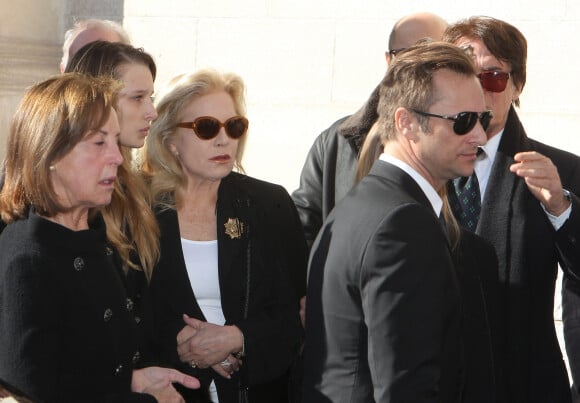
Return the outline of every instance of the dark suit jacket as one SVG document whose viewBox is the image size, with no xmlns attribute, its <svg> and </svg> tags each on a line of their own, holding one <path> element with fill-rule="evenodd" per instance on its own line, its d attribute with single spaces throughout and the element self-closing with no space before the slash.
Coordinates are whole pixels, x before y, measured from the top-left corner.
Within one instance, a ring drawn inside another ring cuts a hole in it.
<svg viewBox="0 0 580 403">
<path fill-rule="evenodd" d="M 0 236 L 0 377 L 33 398 L 34 402 L 111 402 L 156 401 L 151 395 L 130 393 L 133 365 L 138 358 L 136 331 L 133 318 L 119 273 L 113 262 L 111 249 L 106 246 L 106 233 L 101 219 L 93 229 L 75 232 L 31 213 L 28 217 L 9 224 Z"/>
<path fill-rule="evenodd" d="M 490 176 L 476 233 L 487 240 L 495 247 L 499 262 L 499 276 L 500 286 L 499 301 L 502 315 L 499 319 L 500 341 L 499 358 L 505 389 L 498 392 L 501 401 L 510 403 L 525 402 L 570 402 L 568 379 L 555 331 L 553 313 L 555 284 L 559 261 L 565 273 L 580 279 L 580 249 L 576 244 L 580 227 L 580 200 L 573 195 L 572 215 L 566 224 L 556 232 L 551 224 L 537 199 L 530 193 L 523 180 L 508 171 L 516 152 L 534 150 L 546 155 L 557 167 L 564 187 L 577 195 L 580 190 L 580 160 L 577 156 L 548 146 L 528 138 L 512 106 Z"/>
<path fill-rule="evenodd" d="M 246 355 L 241 371 L 228 380 L 220 377 L 212 369 L 196 370 L 179 361 L 176 349 L 176 335 L 184 326 L 182 314 L 205 320 L 189 282 L 182 251 L 176 211 L 166 210 L 157 213 L 161 234 L 161 259 L 153 273 L 150 290 L 153 301 L 157 338 L 162 354 L 161 360 L 199 378 L 206 388 L 214 375 L 221 403 L 237 402 L 240 384 L 249 387 L 250 402 L 284 402 L 287 398 L 287 372 L 296 354 L 301 338 L 301 328 L 298 315 L 298 297 L 304 294 L 307 261 L 306 244 L 295 208 L 287 192 L 282 187 L 233 173 L 221 181 L 218 193 L 217 218 L 219 276 L 222 308 L 227 325 L 236 325 L 244 334 Z M 231 218 L 237 218 L 245 225 L 239 239 L 226 235 L 224 224 Z M 187 395 L 189 401 L 196 401 L 193 393 Z"/>
<path fill-rule="evenodd" d="M 460 298 L 457 281 L 447 239 L 426 197 L 413 179 L 397 167 L 378 160 L 368 176 L 341 201 L 330 214 L 314 244 L 311 256 L 307 297 L 304 388 L 303 403 L 350 402 L 457 402 L 460 396 L 461 382 Z"/>
<path fill-rule="evenodd" d="M 465 378 L 461 401 L 467 403 L 491 403 L 497 401 L 496 389 L 501 388 L 502 380 L 499 376 L 499 363 L 497 359 L 497 350 L 499 343 L 499 325 L 498 320 L 500 308 L 498 302 L 499 284 L 497 279 L 498 261 L 493 246 L 478 236 L 466 230 L 462 230 L 458 247 L 453 252 L 462 300 L 462 320 L 461 325 L 464 348 L 464 370 Z"/>
</svg>

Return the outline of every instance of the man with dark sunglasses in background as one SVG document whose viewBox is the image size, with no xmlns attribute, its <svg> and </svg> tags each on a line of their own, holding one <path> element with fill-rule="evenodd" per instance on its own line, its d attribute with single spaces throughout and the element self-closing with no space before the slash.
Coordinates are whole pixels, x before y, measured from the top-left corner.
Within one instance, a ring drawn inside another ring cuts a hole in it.
<svg viewBox="0 0 580 403">
<path fill-rule="evenodd" d="M 563 270 L 572 297 L 578 299 L 573 290 L 579 290 L 580 268 L 580 200 L 576 195 L 580 194 L 580 158 L 570 153 L 550 147 L 527 137 L 515 110 L 526 81 L 527 41 L 519 30 L 506 22 L 487 17 L 473 17 L 452 25 L 445 32 L 443 40 L 471 50 L 488 108 L 493 110 L 493 117 L 486 131 L 488 140 L 475 164 L 476 188 L 479 192 L 480 212 L 467 227 L 494 245 L 499 261 L 500 292 L 497 296 L 500 308 L 498 341 L 496 358 L 500 367 L 498 402 L 567 403 L 571 401 L 568 377 L 556 335 L 553 314 L 554 293 L 559 262 Z M 466 214 L 459 202 L 453 203 L 453 197 L 460 191 L 455 182 L 448 182 L 447 190 L 459 222 Z M 580 328 L 580 304 L 577 304 L 568 318 L 577 333 Z M 580 369 L 580 351 L 572 352 L 568 350 L 573 373 Z M 575 342 L 576 349 L 580 341 L 579 333 Z"/>
</svg>

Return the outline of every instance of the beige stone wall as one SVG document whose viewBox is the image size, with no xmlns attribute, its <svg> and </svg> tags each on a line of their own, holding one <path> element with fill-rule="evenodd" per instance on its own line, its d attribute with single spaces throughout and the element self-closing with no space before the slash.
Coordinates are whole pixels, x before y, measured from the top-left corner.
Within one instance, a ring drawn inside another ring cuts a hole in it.
<svg viewBox="0 0 580 403">
<path fill-rule="evenodd" d="M 384 53 L 389 32 L 396 19 L 405 14 L 421 10 L 436 12 L 451 22 L 468 15 L 489 14 L 509 21 L 520 28 L 529 40 L 528 82 L 523 95 L 520 113 L 530 135 L 551 144 L 580 154 L 580 137 L 574 134 L 580 122 L 580 81 L 575 77 L 580 59 L 580 47 L 573 45 L 580 32 L 580 3 L 563 0 L 555 0 L 550 6 L 516 0 L 508 2 L 493 0 L 484 3 L 473 0 L 458 3 L 450 0 L 435 3 L 425 0 L 411 0 L 404 2 L 341 0 L 247 0 L 242 2 L 234 0 L 201 1 L 197 0 L 19 0 L 17 8 L 10 0 L 0 0 L 0 92 L 0 157 L 3 157 L 7 123 L 25 87 L 38 80 L 56 73 L 64 31 L 78 18 L 107 18 L 123 22 L 134 42 L 154 55 L 159 67 L 158 88 L 176 73 L 208 67 L 237 72 L 246 80 L 248 106 L 251 128 L 245 163 L 249 174 L 284 185 L 289 190 L 296 188 L 304 158 L 316 135 L 339 117 L 352 113 L 361 105 L 385 72 Z"/>
<path fill-rule="evenodd" d="M 236 72 L 244 78 L 248 86 L 247 97 L 251 128 L 245 163 L 248 174 L 282 184 L 289 190 L 296 189 L 304 158 L 315 137 L 332 122 L 340 117 L 353 112 L 361 105 L 385 72 L 384 52 L 387 46 L 387 38 L 394 21 L 407 13 L 423 10 L 432 11 L 451 21 L 472 15 L 484 14 L 507 20 L 522 30 L 529 42 L 528 82 L 523 94 L 520 113 L 529 135 L 553 145 L 580 154 L 580 136 L 575 134 L 580 122 L 580 80 L 576 79 L 580 61 L 580 47 L 573 44 L 580 33 L 580 3 L 563 0 L 556 0 L 550 4 L 524 1 L 438 1 L 330 0 L 248 0 L 243 2 L 232 0 L 205 1 L 175 0 L 168 3 L 155 0 L 125 0 L 124 24 L 130 32 L 134 42 L 154 55 L 159 66 L 158 86 L 175 74 L 208 66 Z"/>
<path fill-rule="evenodd" d="M 5 141 L 9 128 L 9 122 L 25 89 L 32 84 L 59 72 L 58 66 L 62 55 L 61 51 L 64 32 L 78 19 L 89 18 L 106 18 L 122 22 L 125 2 L 117 0 L 98 0 L 88 1 L 66 0 L 19 0 L 15 3 L 11 0 L 0 0 L 0 81 L 0 161 L 5 156 Z"/>
</svg>

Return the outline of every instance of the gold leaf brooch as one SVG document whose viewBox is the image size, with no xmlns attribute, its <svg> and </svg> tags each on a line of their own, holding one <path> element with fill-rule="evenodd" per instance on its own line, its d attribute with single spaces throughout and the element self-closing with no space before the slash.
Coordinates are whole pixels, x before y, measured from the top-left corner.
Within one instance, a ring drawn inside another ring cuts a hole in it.
<svg viewBox="0 0 580 403">
<path fill-rule="evenodd" d="M 225 233 L 230 236 L 231 239 L 235 239 L 240 238 L 243 233 L 244 228 L 244 224 L 237 218 L 228 218 L 227 222 L 224 225 L 225 229 Z"/>
</svg>

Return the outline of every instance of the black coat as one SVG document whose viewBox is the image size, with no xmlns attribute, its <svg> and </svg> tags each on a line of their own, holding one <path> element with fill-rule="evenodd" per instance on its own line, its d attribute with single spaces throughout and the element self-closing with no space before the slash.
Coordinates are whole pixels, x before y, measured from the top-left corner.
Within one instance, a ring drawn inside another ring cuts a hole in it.
<svg viewBox="0 0 580 403">
<path fill-rule="evenodd" d="M 363 106 L 355 114 L 339 119 L 317 137 L 308 154 L 301 175 L 299 188 L 292 193 L 292 197 L 296 206 L 302 222 L 307 242 L 311 246 L 321 227 L 323 222 L 338 201 L 342 199 L 351 189 L 354 183 L 359 153 L 368 132 L 378 117 L 377 110 L 379 95 L 379 88 L 377 87 Z"/>
<path fill-rule="evenodd" d="M 486 403 L 493 401 L 496 386 L 501 380 L 498 372 L 499 362 L 496 358 L 497 352 L 499 323 L 496 315 L 499 309 L 497 270 L 497 259 L 492 248 L 478 236 L 463 233 L 460 248 L 454 253 L 457 264 L 461 294 L 466 297 L 463 302 L 463 337 L 466 347 L 474 346 L 465 350 L 465 383 L 463 393 L 465 402 L 473 403 L 477 402 Z M 301 219 L 307 241 L 312 244 L 323 222 L 334 207 L 352 188 L 356 171 L 359 150 L 369 130 L 377 118 L 378 86 L 359 111 L 334 123 L 317 137 L 308 155 L 302 171 L 299 188 L 292 195 Z"/>
<path fill-rule="evenodd" d="M 498 297 L 502 315 L 499 319 L 501 348 L 498 352 L 504 385 L 499 393 L 500 401 L 511 403 L 526 402 L 543 402 L 563 403 L 570 402 L 569 381 L 555 331 L 553 312 L 555 285 L 559 263 L 567 276 L 577 282 L 580 277 L 580 248 L 577 244 L 580 230 L 580 200 L 576 196 L 580 190 L 580 158 L 570 153 L 553 148 L 528 138 L 512 106 L 492 169 L 483 202 L 480 218 L 476 232 L 491 243 L 495 248 L 498 256 L 500 289 Z M 510 172 L 509 167 L 513 162 L 513 157 L 518 151 L 537 151 L 551 159 L 557 167 L 564 188 L 572 192 L 572 213 L 566 223 L 556 232 L 539 202 L 529 191 L 523 180 Z"/>
<path fill-rule="evenodd" d="M 107 247 L 104 223 L 99 219 L 93 229 L 75 232 L 31 213 L 28 217 L 9 224 L 0 236 L 0 377 L 40 402 L 110 402 L 155 401 L 150 395 L 130 393 L 133 364 L 139 359 L 134 321 L 118 269 L 113 263 L 111 248 Z"/>
<path fill-rule="evenodd" d="M 287 398 L 287 372 L 296 355 L 301 338 L 301 329 L 298 316 L 298 297 L 305 293 L 307 250 L 297 213 L 288 193 L 281 187 L 235 173 L 222 180 L 218 192 L 217 213 L 218 261 L 221 302 L 227 325 L 237 325 L 244 335 L 246 355 L 240 371 L 229 380 L 223 378 L 210 369 L 193 369 L 178 359 L 176 348 L 176 335 L 184 327 L 182 313 L 204 321 L 203 313 L 198 305 L 188 277 L 182 251 L 176 210 L 166 210 L 157 213 L 161 234 L 161 259 L 154 271 L 150 287 L 155 316 L 155 327 L 163 361 L 199 378 L 206 389 L 214 375 L 220 403 L 237 402 L 240 385 L 249 387 L 250 402 L 284 402 Z M 240 220 L 244 226 L 240 237 L 232 238 L 226 234 L 224 224 L 231 218 Z M 199 392 L 187 393 L 188 401 L 200 400 Z M 247 304 L 247 315 L 243 314 Z M 247 286 L 249 281 L 249 301 Z"/>
<path fill-rule="evenodd" d="M 332 211 L 325 222 L 313 246 L 310 259 L 306 313 L 306 339 L 304 353 L 304 403 L 357 402 L 415 402 L 459 402 L 462 388 L 461 298 L 454 265 L 446 236 L 430 203 L 416 182 L 401 169 L 383 161 L 376 161 L 370 172 Z"/>
</svg>

